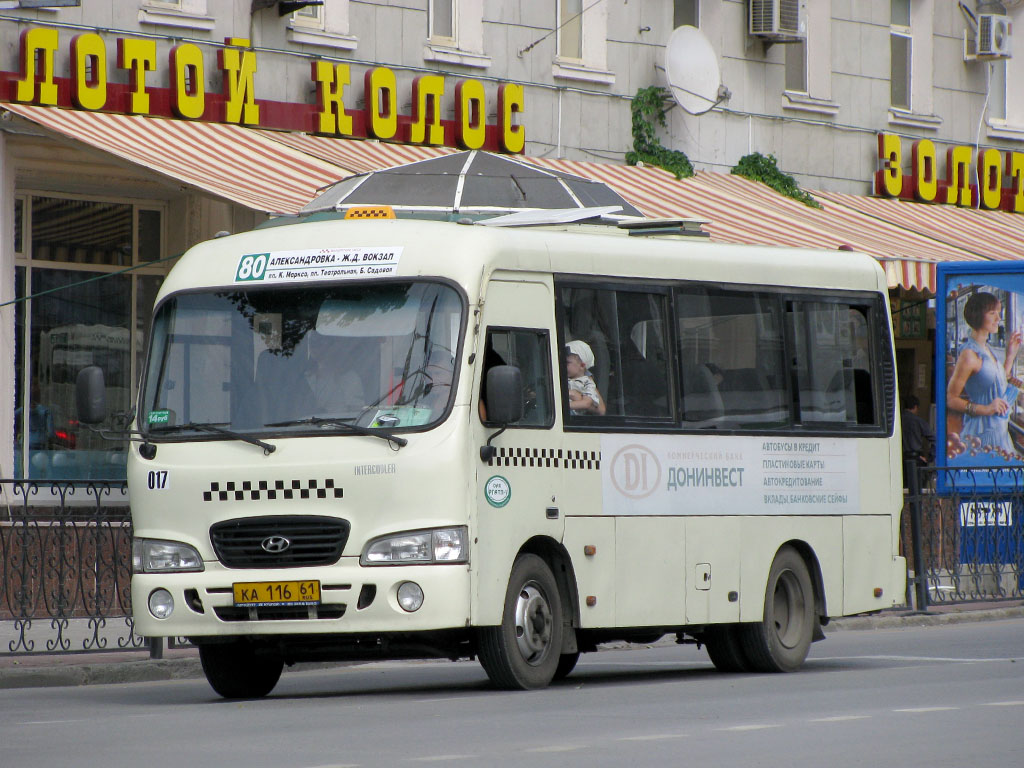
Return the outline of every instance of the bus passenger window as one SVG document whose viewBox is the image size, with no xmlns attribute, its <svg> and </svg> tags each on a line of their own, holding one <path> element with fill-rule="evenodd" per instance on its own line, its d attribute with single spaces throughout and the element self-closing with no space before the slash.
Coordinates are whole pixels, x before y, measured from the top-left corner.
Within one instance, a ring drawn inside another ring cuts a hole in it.
<svg viewBox="0 0 1024 768">
<path fill-rule="evenodd" d="M 720 290 L 688 285 L 677 293 L 683 413 L 687 426 L 732 429 L 760 429 L 786 426 L 789 422 L 784 371 L 784 346 L 779 302 L 774 295 L 763 293 Z"/>
<path fill-rule="evenodd" d="M 506 330 L 488 329 L 481 375 L 479 407 L 481 420 L 486 423 L 486 379 L 488 370 L 495 365 L 511 365 L 519 368 L 522 376 L 524 405 L 524 417 L 512 426 L 527 427 L 550 427 L 553 422 L 553 397 L 550 370 L 550 350 L 547 332 L 528 330 Z"/>
<path fill-rule="evenodd" d="M 794 329 L 796 351 L 795 358 L 801 421 L 870 425 L 877 424 L 869 339 L 868 308 L 841 303 L 811 302 L 793 302 L 789 310 Z"/>
</svg>

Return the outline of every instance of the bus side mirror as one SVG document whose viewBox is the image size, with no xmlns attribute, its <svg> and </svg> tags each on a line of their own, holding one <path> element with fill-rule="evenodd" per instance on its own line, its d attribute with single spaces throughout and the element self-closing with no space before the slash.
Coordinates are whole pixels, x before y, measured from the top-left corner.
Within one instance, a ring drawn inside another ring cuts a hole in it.
<svg viewBox="0 0 1024 768">
<path fill-rule="evenodd" d="M 106 396 L 106 390 L 103 371 L 99 366 L 92 365 L 79 370 L 76 381 L 76 402 L 78 421 L 87 424 L 98 424 L 104 421 L 107 415 Z"/>
<path fill-rule="evenodd" d="M 487 370 L 486 387 L 487 396 L 486 403 L 487 420 L 495 424 L 505 425 L 519 421 L 523 417 L 524 403 L 521 372 L 518 367 L 507 365 L 497 365 Z"/>
</svg>

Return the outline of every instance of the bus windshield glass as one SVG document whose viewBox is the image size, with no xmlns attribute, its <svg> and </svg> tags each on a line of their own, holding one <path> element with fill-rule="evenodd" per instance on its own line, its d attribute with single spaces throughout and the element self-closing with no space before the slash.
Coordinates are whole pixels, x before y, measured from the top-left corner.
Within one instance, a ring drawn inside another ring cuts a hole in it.
<svg viewBox="0 0 1024 768">
<path fill-rule="evenodd" d="M 403 428 L 427 428 L 446 415 L 454 389 L 455 359 L 463 321 L 463 301 L 456 289 L 436 281 L 384 283 L 191 292 L 174 295 L 161 304 L 154 322 L 145 387 L 139 411 L 140 428 L 154 436 L 210 436 L 210 424 L 238 432 L 276 433 L 357 433 L 345 426 L 391 431 Z"/>
</svg>

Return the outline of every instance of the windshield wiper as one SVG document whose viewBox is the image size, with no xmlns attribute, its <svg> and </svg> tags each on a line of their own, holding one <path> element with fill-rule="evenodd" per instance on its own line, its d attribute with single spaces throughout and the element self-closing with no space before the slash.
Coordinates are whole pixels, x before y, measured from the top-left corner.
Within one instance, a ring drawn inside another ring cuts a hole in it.
<svg viewBox="0 0 1024 768">
<path fill-rule="evenodd" d="M 190 429 L 220 434 L 263 448 L 265 454 L 268 455 L 276 450 L 276 446 L 253 437 L 227 429 L 214 423 L 186 422 L 186 423 L 170 425 L 157 429 L 151 427 L 151 431 L 156 433 Z"/>
<path fill-rule="evenodd" d="M 311 416 L 311 417 L 264 424 L 265 427 L 279 427 L 305 425 L 327 425 L 340 427 L 355 434 L 377 437 L 394 443 L 400 447 L 407 445 L 408 440 L 389 432 L 378 429 L 372 429 L 352 423 L 350 418 L 332 417 L 323 417 Z"/>
</svg>

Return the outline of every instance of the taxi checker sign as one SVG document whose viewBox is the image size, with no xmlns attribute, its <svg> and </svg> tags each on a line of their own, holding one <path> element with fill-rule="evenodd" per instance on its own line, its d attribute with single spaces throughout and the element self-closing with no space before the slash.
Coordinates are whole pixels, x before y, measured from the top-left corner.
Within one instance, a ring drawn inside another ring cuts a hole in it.
<svg viewBox="0 0 1024 768">
<path fill-rule="evenodd" d="M 325 280 L 358 279 L 389 276 L 396 272 L 402 250 L 402 246 L 377 248 L 331 248 L 278 251 L 243 255 L 236 266 L 235 283 L 261 283 L 304 282 Z"/>
</svg>

